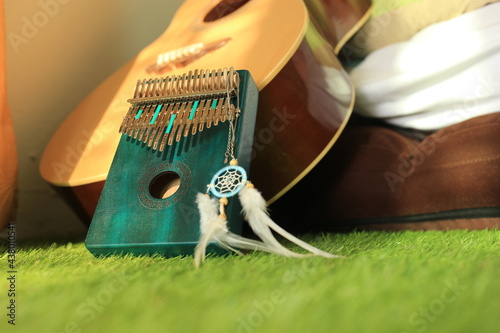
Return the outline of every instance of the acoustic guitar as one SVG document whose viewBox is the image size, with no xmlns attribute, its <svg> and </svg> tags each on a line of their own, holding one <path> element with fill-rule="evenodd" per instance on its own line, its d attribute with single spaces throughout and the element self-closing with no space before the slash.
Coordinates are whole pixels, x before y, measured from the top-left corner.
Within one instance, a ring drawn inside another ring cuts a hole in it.
<svg viewBox="0 0 500 333">
<path fill-rule="evenodd" d="M 7 224 L 14 219 L 16 207 L 17 173 L 17 157 L 14 131 L 7 100 L 6 81 L 5 37 L 4 6 L 4 2 L 0 0 L 0 94 L 0 230 L 4 228 Z"/>
<path fill-rule="evenodd" d="M 53 136 L 42 157 L 40 171 L 43 178 L 61 192 L 84 221 L 89 222 L 94 212 L 120 138 L 118 131 L 124 115 L 129 107 L 127 101 L 131 96 L 138 80 L 181 74 L 191 70 L 230 67 L 249 70 L 259 90 L 258 112 L 252 149 L 251 178 L 269 203 L 275 201 L 306 175 L 331 147 L 343 129 L 352 110 L 354 95 L 351 83 L 335 53 L 350 35 L 369 14 L 371 6 L 368 0 L 346 1 L 309 0 L 305 2 L 315 16 L 310 20 L 308 9 L 302 0 L 188 0 L 179 8 L 167 30 L 156 40 L 97 87 L 64 122 Z"/>
</svg>

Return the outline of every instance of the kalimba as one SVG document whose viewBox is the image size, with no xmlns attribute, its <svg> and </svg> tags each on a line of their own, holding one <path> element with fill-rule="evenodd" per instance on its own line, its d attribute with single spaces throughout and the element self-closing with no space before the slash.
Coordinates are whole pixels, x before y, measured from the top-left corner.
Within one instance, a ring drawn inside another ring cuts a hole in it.
<svg viewBox="0 0 500 333">
<path fill-rule="evenodd" d="M 159 254 L 169 257 L 193 253 L 199 237 L 199 215 L 195 201 L 196 193 L 205 192 L 210 178 L 227 163 L 227 159 L 234 153 L 242 167 L 249 171 L 257 106 L 258 90 L 248 71 L 223 68 L 216 70 L 196 70 L 177 76 L 140 80 L 137 84 L 127 112 L 120 127 L 121 138 L 86 238 L 86 246 L 95 256 L 117 254 Z M 230 230 L 237 234 L 241 233 L 242 219 L 238 201 L 232 201 L 226 208 Z M 214 244 L 208 251 L 219 252 Z"/>
</svg>

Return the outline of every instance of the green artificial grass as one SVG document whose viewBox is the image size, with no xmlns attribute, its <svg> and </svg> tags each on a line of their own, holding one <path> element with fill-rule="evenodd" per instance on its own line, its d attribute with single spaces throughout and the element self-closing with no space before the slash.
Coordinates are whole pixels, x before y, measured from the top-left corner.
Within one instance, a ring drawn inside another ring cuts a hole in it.
<svg viewBox="0 0 500 333">
<path fill-rule="evenodd" d="M 192 257 L 165 258 L 159 257 L 114 257 L 96 260 L 85 248 L 82 242 L 45 244 L 17 242 L 16 304 L 17 308 L 15 328 L 7 323 L 6 309 L 8 284 L 3 277 L 0 286 L 2 315 L 1 332 L 235 332 L 441 332 L 498 332 L 500 327 L 500 233 L 496 230 L 442 232 L 357 232 L 341 234 L 307 235 L 302 238 L 323 249 L 346 256 L 339 259 L 310 258 L 304 259 L 289 259 L 264 253 L 252 253 L 242 257 L 234 255 L 210 257 L 200 269 L 194 269 Z M 3 274 L 7 276 L 7 253 L 0 257 Z M 3 243 L 2 254 L 7 249 Z"/>
</svg>

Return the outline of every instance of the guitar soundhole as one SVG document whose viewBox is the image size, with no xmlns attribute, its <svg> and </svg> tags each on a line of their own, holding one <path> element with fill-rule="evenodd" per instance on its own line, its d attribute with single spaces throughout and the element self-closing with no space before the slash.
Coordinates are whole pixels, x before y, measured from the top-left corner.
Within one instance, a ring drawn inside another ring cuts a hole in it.
<svg viewBox="0 0 500 333">
<path fill-rule="evenodd" d="M 212 22 L 222 18 L 232 13 L 251 0 L 222 0 L 214 7 L 208 12 L 204 19 L 204 22 Z"/>
<path fill-rule="evenodd" d="M 172 171 L 167 171 L 162 173 L 161 173 L 154 178 L 153 179 L 150 184 L 149 189 L 151 196 L 157 199 L 166 199 L 176 193 L 180 186 L 181 181 L 180 176 L 176 173 Z"/>
</svg>

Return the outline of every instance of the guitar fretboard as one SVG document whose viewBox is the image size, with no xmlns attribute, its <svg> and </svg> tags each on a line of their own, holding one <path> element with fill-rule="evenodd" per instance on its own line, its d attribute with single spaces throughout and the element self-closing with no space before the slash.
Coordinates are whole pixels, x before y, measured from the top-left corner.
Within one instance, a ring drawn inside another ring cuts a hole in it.
<svg viewBox="0 0 500 333">
<path fill-rule="evenodd" d="M 209 128 L 236 116 L 239 112 L 237 100 L 238 96 L 239 78 L 238 74 L 233 68 L 215 70 L 196 70 L 182 75 L 138 81 L 135 90 L 133 98 L 128 100 L 131 105 L 121 124 L 119 132 L 146 144 L 154 150 L 164 151 L 166 145 L 170 145 L 184 137 L 195 134 L 205 128 Z"/>
</svg>

